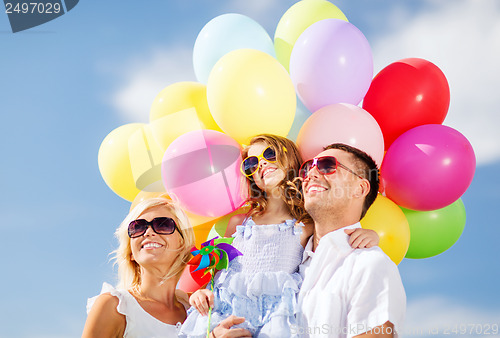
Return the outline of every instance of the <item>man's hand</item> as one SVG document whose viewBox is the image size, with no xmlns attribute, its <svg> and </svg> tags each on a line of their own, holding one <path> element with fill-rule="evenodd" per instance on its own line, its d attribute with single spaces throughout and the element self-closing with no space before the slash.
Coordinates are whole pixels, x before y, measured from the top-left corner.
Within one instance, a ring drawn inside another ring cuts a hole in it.
<svg viewBox="0 0 500 338">
<path fill-rule="evenodd" d="M 242 317 L 238 317 L 231 315 L 223 321 L 216 327 L 212 331 L 209 338 L 223 338 L 246 337 L 252 337 L 251 333 L 248 330 L 240 328 L 231 329 L 232 326 L 243 323 L 246 319 Z"/>
</svg>

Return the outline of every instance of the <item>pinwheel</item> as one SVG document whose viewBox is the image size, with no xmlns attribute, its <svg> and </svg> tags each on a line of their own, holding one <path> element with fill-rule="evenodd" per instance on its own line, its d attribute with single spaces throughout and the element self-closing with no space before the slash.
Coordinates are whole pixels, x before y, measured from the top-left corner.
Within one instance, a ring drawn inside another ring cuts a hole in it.
<svg viewBox="0 0 500 338">
<path fill-rule="evenodd" d="M 213 291 L 215 270 L 226 269 L 231 261 L 236 257 L 243 254 L 231 245 L 234 238 L 223 238 L 215 237 L 201 244 L 200 250 L 195 247 L 190 251 L 193 257 L 187 264 L 197 268 L 193 270 L 190 269 L 193 279 L 200 281 L 209 276 L 210 279 L 211 291 Z M 209 335 L 212 309 L 210 307 L 207 334 L 207 338 Z"/>
</svg>

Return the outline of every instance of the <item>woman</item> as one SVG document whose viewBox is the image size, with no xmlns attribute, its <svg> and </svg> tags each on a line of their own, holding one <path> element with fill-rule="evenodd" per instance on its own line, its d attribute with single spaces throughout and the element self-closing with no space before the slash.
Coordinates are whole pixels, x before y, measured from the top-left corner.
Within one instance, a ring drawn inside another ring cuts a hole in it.
<svg viewBox="0 0 500 338">
<path fill-rule="evenodd" d="M 171 201 L 163 198 L 153 198 L 141 202 L 133 209 L 120 225 L 115 234 L 119 241 L 119 248 L 114 252 L 119 268 L 119 283 L 116 289 L 105 283 L 99 296 L 90 299 L 87 306 L 88 316 L 82 337 L 176 337 L 180 326 L 185 321 L 188 304 L 188 295 L 180 290 L 176 290 L 176 285 L 190 257 L 190 250 L 194 244 L 194 234 L 188 219 L 182 210 Z M 232 325 L 242 322 L 243 318 L 232 317 L 213 330 L 216 337 L 231 337 L 250 336 L 243 329 L 228 330 Z"/>
</svg>

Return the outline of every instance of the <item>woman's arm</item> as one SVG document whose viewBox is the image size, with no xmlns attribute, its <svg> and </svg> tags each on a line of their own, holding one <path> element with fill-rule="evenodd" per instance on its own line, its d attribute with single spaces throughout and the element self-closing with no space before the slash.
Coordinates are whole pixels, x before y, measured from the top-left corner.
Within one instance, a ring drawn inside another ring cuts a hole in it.
<svg viewBox="0 0 500 338">
<path fill-rule="evenodd" d="M 126 319 L 124 315 L 118 313 L 117 308 L 119 302 L 118 298 L 109 294 L 103 294 L 98 296 L 88 315 L 82 335 L 82 338 L 98 338 L 123 337 L 126 325 Z"/>
</svg>

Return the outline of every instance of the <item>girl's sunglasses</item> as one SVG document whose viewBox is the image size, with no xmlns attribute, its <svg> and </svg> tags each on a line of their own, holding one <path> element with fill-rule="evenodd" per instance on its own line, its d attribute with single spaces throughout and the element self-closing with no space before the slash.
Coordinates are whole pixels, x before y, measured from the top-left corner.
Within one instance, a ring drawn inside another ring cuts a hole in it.
<svg viewBox="0 0 500 338">
<path fill-rule="evenodd" d="M 302 179 L 306 178 L 310 170 L 315 166 L 316 166 L 319 172 L 324 175 L 329 175 L 335 173 L 338 166 L 346 170 L 359 178 L 364 179 L 362 177 L 338 161 L 335 157 L 331 156 L 324 156 L 309 160 L 303 163 L 299 171 L 299 175 Z"/>
<path fill-rule="evenodd" d="M 244 159 L 241 165 L 241 171 L 245 176 L 250 177 L 258 170 L 260 159 L 263 158 L 267 161 L 273 163 L 277 161 L 275 150 L 270 146 L 263 150 L 262 155 L 256 156 L 250 156 Z"/>
<path fill-rule="evenodd" d="M 152 220 L 148 221 L 144 219 L 138 219 L 131 222 L 128 227 L 128 234 L 130 238 L 134 238 L 142 236 L 146 232 L 148 227 L 151 227 L 154 232 L 161 235 L 168 235 L 173 234 L 176 229 L 178 230 L 182 238 L 182 235 L 177 226 L 175 221 L 169 217 L 157 217 Z"/>
</svg>

